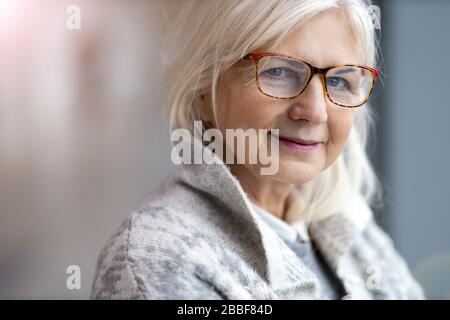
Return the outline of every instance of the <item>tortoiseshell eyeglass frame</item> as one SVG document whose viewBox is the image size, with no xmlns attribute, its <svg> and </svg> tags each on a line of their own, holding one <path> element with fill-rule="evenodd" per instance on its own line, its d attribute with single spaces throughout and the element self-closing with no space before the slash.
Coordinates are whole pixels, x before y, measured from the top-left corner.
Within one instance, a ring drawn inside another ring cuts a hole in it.
<svg viewBox="0 0 450 320">
<path fill-rule="evenodd" d="M 379 76 L 379 72 L 377 69 L 362 65 L 350 64 L 338 65 L 325 68 L 319 68 L 314 66 L 309 63 L 294 57 L 282 54 L 270 52 L 253 52 L 246 55 L 243 59 L 248 59 L 252 61 L 254 66 L 255 76 L 256 81 L 259 91 L 265 95 L 273 98 L 280 99 L 292 99 L 302 94 L 305 90 L 309 84 L 315 74 L 321 74 L 321 81 L 326 95 L 331 102 L 339 106 L 349 108 L 354 108 L 359 107 L 365 104 L 368 100 L 372 92 L 375 85 L 376 80 Z M 278 56 L 288 58 L 299 62 L 304 64 L 308 66 L 310 70 L 310 75 L 308 80 L 305 85 L 300 92 L 292 96 L 288 97 L 279 97 L 268 94 L 261 88 L 258 76 L 258 67 L 260 59 L 267 56 Z M 361 68 L 367 70 L 372 74 L 372 78 L 371 87 L 365 99 L 360 104 L 351 106 L 337 103 L 330 97 L 325 81 L 327 73 L 332 69 L 338 67 L 356 67 Z"/>
</svg>

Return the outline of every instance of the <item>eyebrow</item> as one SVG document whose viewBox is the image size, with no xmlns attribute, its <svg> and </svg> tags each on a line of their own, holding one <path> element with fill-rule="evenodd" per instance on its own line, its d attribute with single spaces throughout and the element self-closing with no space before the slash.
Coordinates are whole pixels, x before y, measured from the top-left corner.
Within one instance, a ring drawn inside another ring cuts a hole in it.
<svg viewBox="0 0 450 320">
<path fill-rule="evenodd" d="M 299 69 L 303 69 L 307 66 L 305 64 L 298 61 L 292 60 L 288 60 L 288 63 L 293 66 L 297 67 Z"/>
<path fill-rule="evenodd" d="M 298 69 L 305 69 L 306 67 L 307 66 L 303 63 L 302 62 L 291 59 L 280 59 L 279 57 L 279 60 L 284 60 L 290 65 L 297 68 Z"/>
<path fill-rule="evenodd" d="M 285 60 L 288 64 L 297 68 L 298 69 L 304 69 L 306 68 L 306 64 L 300 62 L 295 60 L 293 58 L 287 57 L 290 59 L 284 59 L 282 58 L 286 56 L 274 56 L 276 59 L 281 60 Z M 338 75 L 357 72 L 358 71 L 354 68 L 349 66 L 350 67 L 342 68 L 338 69 L 335 74 Z M 340 66 L 335 66 L 338 67 Z M 336 67 L 331 67 L 334 68 Z"/>
<path fill-rule="evenodd" d="M 348 68 L 340 69 L 339 69 L 334 73 L 337 75 L 348 73 L 355 72 L 356 70 L 355 68 L 349 67 Z"/>
</svg>

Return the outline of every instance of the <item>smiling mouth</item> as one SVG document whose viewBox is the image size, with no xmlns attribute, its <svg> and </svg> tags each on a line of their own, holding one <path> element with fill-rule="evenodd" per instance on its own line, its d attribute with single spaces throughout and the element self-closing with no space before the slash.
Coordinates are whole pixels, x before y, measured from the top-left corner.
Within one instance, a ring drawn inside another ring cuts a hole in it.
<svg viewBox="0 0 450 320">
<path fill-rule="evenodd" d="M 273 136 L 278 138 L 280 141 L 281 142 L 285 142 L 302 146 L 313 146 L 317 145 L 321 143 L 320 141 L 308 140 L 304 140 L 297 138 L 286 137 L 282 136 L 276 135 L 269 131 L 269 134 L 273 135 Z"/>
<path fill-rule="evenodd" d="M 318 149 L 322 142 L 313 141 L 309 140 L 301 140 L 301 139 L 279 136 L 270 132 L 269 131 L 268 135 L 272 135 L 277 138 L 278 138 L 279 144 L 284 150 L 295 153 L 297 155 L 303 157 L 308 156 L 312 156 Z"/>
<path fill-rule="evenodd" d="M 312 141 L 308 141 L 296 139 L 281 137 L 280 135 L 279 140 L 282 141 L 286 141 L 284 142 L 292 143 L 303 146 L 313 146 L 319 144 L 319 142 Z"/>
</svg>

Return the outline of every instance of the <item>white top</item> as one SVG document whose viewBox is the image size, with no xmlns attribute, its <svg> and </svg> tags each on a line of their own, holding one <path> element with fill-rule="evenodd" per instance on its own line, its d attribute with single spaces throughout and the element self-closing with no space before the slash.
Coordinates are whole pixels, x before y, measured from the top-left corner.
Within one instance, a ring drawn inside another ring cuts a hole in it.
<svg viewBox="0 0 450 320">
<path fill-rule="evenodd" d="M 289 224 L 282 220 L 277 217 L 258 205 L 251 201 L 252 204 L 255 210 L 264 221 L 280 236 L 286 239 L 294 242 L 297 241 L 306 242 L 310 241 L 310 240 L 305 222 L 303 219 L 301 219 L 292 224 Z"/>
</svg>

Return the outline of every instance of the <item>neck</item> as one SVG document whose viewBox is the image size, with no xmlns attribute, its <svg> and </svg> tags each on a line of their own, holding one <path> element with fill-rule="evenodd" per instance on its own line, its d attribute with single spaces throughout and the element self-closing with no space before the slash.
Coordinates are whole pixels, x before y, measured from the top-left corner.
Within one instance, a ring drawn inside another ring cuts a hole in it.
<svg viewBox="0 0 450 320">
<path fill-rule="evenodd" d="M 282 220 L 284 220 L 289 204 L 289 196 L 294 188 L 294 184 L 288 184 L 277 181 L 267 176 L 263 176 L 253 173 L 242 165 L 237 165 L 233 164 L 229 166 L 232 173 L 238 180 L 250 199 L 258 205 Z"/>
</svg>

